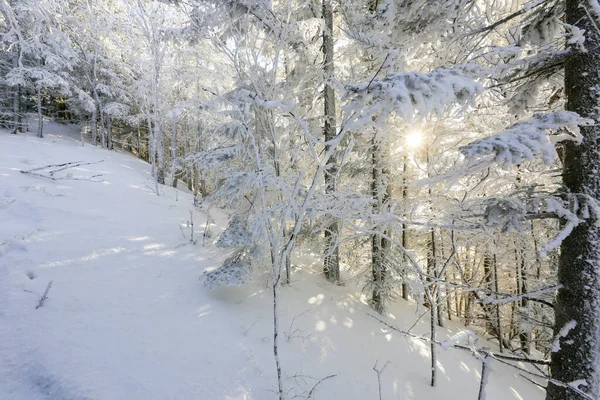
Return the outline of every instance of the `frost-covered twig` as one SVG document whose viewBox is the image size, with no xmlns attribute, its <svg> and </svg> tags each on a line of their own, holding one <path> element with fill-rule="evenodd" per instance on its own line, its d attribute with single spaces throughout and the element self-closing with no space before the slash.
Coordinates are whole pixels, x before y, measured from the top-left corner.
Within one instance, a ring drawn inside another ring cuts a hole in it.
<svg viewBox="0 0 600 400">
<path fill-rule="evenodd" d="M 501 359 L 498 355 L 494 355 L 494 359 L 495 359 L 499 362 L 512 367 L 520 371 L 535 377 L 546 380 L 554 385 L 572 390 L 578 394 L 583 398 L 589 400 L 597 400 L 597 399 L 586 393 L 582 391 L 576 386 L 569 383 L 562 382 L 548 376 L 532 372 L 528 370 L 517 365 L 515 365 L 507 361 Z"/>
<path fill-rule="evenodd" d="M 294 315 L 290 324 L 288 331 L 284 333 L 288 342 L 294 338 L 301 338 L 303 342 L 308 342 L 311 334 L 305 335 L 303 330 L 294 327 L 297 319 L 303 315 L 309 312 L 311 310 L 307 310 L 299 314 Z"/>
<path fill-rule="evenodd" d="M 325 377 L 318 381 L 309 392 L 307 398 L 307 400 L 314 399 L 314 396 L 316 392 L 317 387 L 322 383 L 327 380 L 333 378 L 337 376 L 337 374 L 333 374 Z"/>
<path fill-rule="evenodd" d="M 247 336 L 249 332 L 260 320 L 261 319 L 257 319 L 247 328 L 243 325 L 242 324 L 243 331 L 243 335 L 246 336 Z"/>
<path fill-rule="evenodd" d="M 47 286 L 43 295 L 40 299 L 37 306 L 34 308 L 37 309 L 43 306 L 46 299 L 47 299 L 49 291 L 52 285 L 53 281 L 50 281 Z"/>
<path fill-rule="evenodd" d="M 377 369 L 378 360 L 376 360 L 376 362 L 373 368 L 377 375 L 378 386 L 379 400 L 383 400 L 382 393 L 381 380 L 381 376 L 385 369 L 389 363 L 389 361 L 384 364 L 384 366 L 379 369 Z"/>
<path fill-rule="evenodd" d="M 506 365 L 525 373 L 538 378 L 544 379 L 558 386 L 569 389 L 577 393 L 584 398 L 590 400 L 596 400 L 591 396 L 580 390 L 578 386 L 572 382 L 568 383 L 562 382 L 552 378 L 544 374 L 535 373 L 511 362 L 520 362 L 535 365 L 550 365 L 550 360 L 544 360 L 532 359 L 493 353 L 488 350 L 465 346 L 457 344 L 452 344 L 454 345 L 447 347 L 469 352 L 479 358 L 485 357 L 489 359 L 493 359 Z M 431 342 L 430 338 L 410 333 L 402 330 L 388 323 L 377 316 L 372 314 L 367 314 L 377 320 L 388 328 L 407 336 L 428 342 Z M 443 344 L 436 341 L 435 344 L 440 346 Z M 569 325 L 562 329 L 566 329 Z"/>
<path fill-rule="evenodd" d="M 513 356 L 509 356 L 504 354 L 496 354 L 483 349 L 478 349 L 471 346 L 466 346 L 458 344 L 453 344 L 447 348 L 452 348 L 473 353 L 481 354 L 488 353 L 496 359 L 500 359 L 508 361 L 519 362 L 542 365 L 550 365 L 550 360 L 531 359 Z M 377 316 L 372 314 L 367 314 L 378 321 L 390 329 L 407 336 L 429 343 L 432 342 L 430 338 L 405 331 L 388 323 Z M 434 344 L 442 346 L 442 342 L 434 341 Z"/>
<path fill-rule="evenodd" d="M 542 300 L 533 298 L 533 296 L 536 296 L 548 293 L 553 293 L 562 288 L 562 285 L 558 284 L 560 285 L 555 285 L 530 292 L 517 295 L 513 295 L 497 293 L 493 293 L 498 297 L 490 297 L 479 299 L 479 302 L 483 304 L 504 304 L 519 301 L 523 299 L 529 299 L 533 301 L 537 301 L 548 306 L 553 307 L 553 304 Z"/>
</svg>

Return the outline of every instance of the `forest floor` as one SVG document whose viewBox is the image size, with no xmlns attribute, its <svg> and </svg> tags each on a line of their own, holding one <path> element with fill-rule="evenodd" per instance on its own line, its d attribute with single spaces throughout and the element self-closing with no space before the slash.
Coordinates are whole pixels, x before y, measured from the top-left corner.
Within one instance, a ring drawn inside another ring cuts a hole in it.
<svg viewBox="0 0 600 400">
<path fill-rule="evenodd" d="M 198 279 L 205 270 L 217 267 L 226 255 L 210 243 L 201 243 L 207 216 L 194 210 L 197 245 L 189 244 L 191 195 L 162 185 L 157 197 L 148 164 L 131 155 L 86 145 L 82 148 L 74 128 L 50 123 L 45 138 L 36 138 L 33 133 L 14 135 L 0 130 L 0 400 L 74 400 L 275 399 L 276 382 L 272 346 L 272 296 L 263 278 L 249 285 L 207 291 Z M 389 363 L 381 376 L 382 399 L 477 399 L 482 364 L 469 353 L 438 348 L 438 387 L 429 387 L 430 362 L 427 342 L 402 336 L 374 319 L 360 286 L 349 281 L 345 287 L 330 286 L 322 277 L 317 259 L 306 255 L 295 260 L 293 283 L 281 290 L 281 354 L 288 399 L 306 399 L 317 382 L 326 377 L 312 393 L 315 399 L 379 399 L 377 376 L 372 367 Z M 544 398 L 543 390 L 519 376 L 517 371 L 492 360 L 487 400 L 535 400 Z M 401 300 L 390 305 L 387 322 L 408 330 L 420 314 L 415 304 Z M 56 180 L 19 172 L 42 166 L 77 161 L 93 163 L 55 173 Z M 442 340 L 465 328 L 452 322 L 438 334 Z M 214 211 L 213 234 L 222 231 L 226 218 Z M 427 334 L 429 322 L 425 317 L 413 328 L 414 333 Z M 36 309 L 49 283 L 53 282 L 42 306 Z"/>
</svg>

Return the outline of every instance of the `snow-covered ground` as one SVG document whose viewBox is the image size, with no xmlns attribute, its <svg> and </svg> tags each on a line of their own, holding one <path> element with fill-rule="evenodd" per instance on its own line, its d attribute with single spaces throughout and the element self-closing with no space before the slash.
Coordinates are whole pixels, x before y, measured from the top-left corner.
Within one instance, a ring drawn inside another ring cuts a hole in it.
<svg viewBox="0 0 600 400">
<path fill-rule="evenodd" d="M 46 138 L 39 139 L 30 134 L 13 135 L 0 130 L 0 400 L 149 399 L 275 399 L 276 380 L 272 351 L 271 295 L 264 283 L 207 291 L 198 280 L 204 269 L 216 267 L 224 255 L 210 244 L 190 245 L 184 235 L 192 202 L 190 195 L 164 186 L 157 197 L 147 164 L 130 155 L 87 146 L 82 148 L 72 127 L 48 124 Z M 452 349 L 439 351 L 439 386 L 429 387 L 429 351 L 427 343 L 399 335 L 372 318 L 364 297 L 355 287 L 332 287 L 319 276 L 319 266 L 307 264 L 293 276 L 293 285 L 282 289 L 282 361 L 290 398 L 308 393 L 321 378 L 336 375 L 316 386 L 315 399 L 379 399 L 377 377 L 372 367 L 390 362 L 381 377 L 384 399 L 477 399 L 481 363 L 468 354 Z M 538 400 L 544 397 L 544 391 L 519 376 L 516 371 L 493 361 L 487 399 Z M 100 162 L 56 174 L 65 178 L 54 181 L 18 172 L 23 169 L 73 161 Z M 417 317 L 414 305 L 401 301 L 391 306 L 391 322 L 407 330 Z M 195 212 L 196 235 L 200 238 L 207 217 Z M 439 333 L 443 340 L 462 328 L 453 324 Z M 35 309 L 50 280 L 52 285 L 43 307 Z M 416 333 L 427 333 L 427 319 L 414 328 Z M 223 228 L 223 219 L 217 215 L 214 233 Z M 100 173 L 99 182 L 84 180 Z"/>
</svg>

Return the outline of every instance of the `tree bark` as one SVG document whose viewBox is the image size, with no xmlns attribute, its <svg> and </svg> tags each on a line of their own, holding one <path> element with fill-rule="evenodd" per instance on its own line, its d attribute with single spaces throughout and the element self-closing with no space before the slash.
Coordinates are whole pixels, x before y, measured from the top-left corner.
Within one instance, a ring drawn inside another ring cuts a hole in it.
<svg viewBox="0 0 600 400">
<path fill-rule="evenodd" d="M 576 325 L 560 341 L 560 348 L 551 355 L 551 374 L 554 379 L 564 382 L 571 382 L 582 379 L 587 383 L 579 388 L 593 398 L 598 398 L 600 393 L 600 227 L 596 223 L 595 216 L 578 225 L 562 243 L 558 269 L 558 281 L 563 287 L 559 289 L 555 307 L 555 336 L 568 324 L 575 320 Z M 575 45 L 571 45 L 572 53 L 565 64 L 565 92 L 567 99 L 566 108 L 588 118 L 598 119 L 597 89 L 600 82 L 600 71 L 597 66 L 600 55 L 600 35 L 596 24 L 597 18 L 588 1 L 566 0 L 566 22 L 584 31 L 586 35 L 585 46 L 586 52 L 579 51 Z M 563 184 L 570 193 L 587 195 L 594 199 L 600 198 L 600 125 L 581 127 L 583 142 L 579 145 L 569 141 L 564 147 Z M 578 400 L 582 398 L 572 390 L 549 383 L 546 400 Z"/>
</svg>

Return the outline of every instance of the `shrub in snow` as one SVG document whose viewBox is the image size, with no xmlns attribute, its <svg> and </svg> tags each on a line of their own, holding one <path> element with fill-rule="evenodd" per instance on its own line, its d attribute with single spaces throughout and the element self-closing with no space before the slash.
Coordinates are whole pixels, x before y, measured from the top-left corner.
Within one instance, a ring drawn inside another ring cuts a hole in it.
<svg viewBox="0 0 600 400">
<path fill-rule="evenodd" d="M 252 259 L 247 249 L 242 249 L 235 252 L 225 260 L 222 266 L 215 270 L 203 274 L 200 279 L 203 285 L 209 289 L 211 289 L 222 286 L 240 286 L 250 281 L 252 276 L 253 270 Z"/>
<path fill-rule="evenodd" d="M 251 246 L 253 242 L 252 236 L 248 228 L 248 222 L 238 216 L 234 216 L 231 220 L 226 230 L 222 232 L 217 241 L 215 246 L 222 248 L 226 248 L 246 246 Z"/>
</svg>

